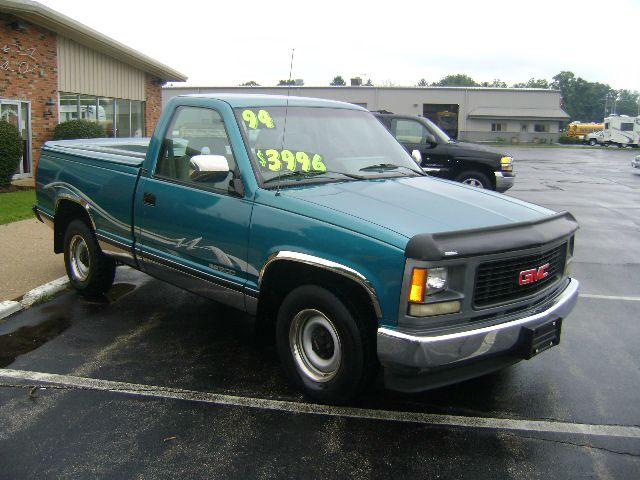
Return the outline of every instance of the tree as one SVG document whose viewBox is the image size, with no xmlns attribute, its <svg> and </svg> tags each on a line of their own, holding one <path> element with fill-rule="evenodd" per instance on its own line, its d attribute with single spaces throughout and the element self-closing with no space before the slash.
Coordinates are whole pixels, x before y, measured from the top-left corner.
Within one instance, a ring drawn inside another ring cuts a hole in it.
<svg viewBox="0 0 640 480">
<path fill-rule="evenodd" d="M 545 79 L 537 79 L 531 78 L 525 83 L 518 83 L 513 85 L 513 88 L 536 88 L 549 89 L 551 84 Z"/>
<path fill-rule="evenodd" d="M 620 115 L 625 115 L 634 116 L 638 115 L 639 107 L 638 101 L 640 101 L 639 92 L 622 89 L 617 91 L 616 113 Z"/>
<path fill-rule="evenodd" d="M 431 84 L 434 86 L 478 86 L 477 82 L 470 77 L 464 74 L 451 74 L 444 77 L 437 82 Z"/>
<path fill-rule="evenodd" d="M 609 85 L 596 82 L 590 82 L 580 77 L 575 77 L 575 73 L 568 71 L 563 71 L 554 76 L 550 87 L 561 91 L 563 102 L 563 108 L 569 115 L 573 121 L 602 121 L 605 114 L 605 110 L 607 102 L 607 98 L 617 94 Z"/>
<path fill-rule="evenodd" d="M 332 86 L 345 86 L 346 84 L 345 80 L 339 75 L 337 76 L 335 76 L 333 80 L 330 84 Z"/>
<path fill-rule="evenodd" d="M 280 80 L 278 84 L 278 86 L 291 86 L 295 85 L 295 80 L 291 79 L 287 80 Z"/>
<path fill-rule="evenodd" d="M 426 87 L 428 86 L 428 82 L 423 78 L 421 78 L 417 84 L 416 86 L 421 87 Z"/>
<path fill-rule="evenodd" d="M 240 86 L 251 87 L 258 87 L 261 85 L 256 82 L 252 80 L 241 84 L 240 85 Z"/>
<path fill-rule="evenodd" d="M 479 85 L 483 87 L 502 88 L 508 88 L 507 84 L 503 81 L 499 79 L 495 79 L 491 82 L 483 82 Z"/>
</svg>

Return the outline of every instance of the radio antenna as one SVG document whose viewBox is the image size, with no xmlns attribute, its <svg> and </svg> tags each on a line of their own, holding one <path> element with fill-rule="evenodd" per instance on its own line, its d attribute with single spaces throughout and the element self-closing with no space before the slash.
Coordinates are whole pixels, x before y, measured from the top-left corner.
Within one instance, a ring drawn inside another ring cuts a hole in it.
<svg viewBox="0 0 640 480">
<path fill-rule="evenodd" d="M 292 49 L 290 65 L 289 79 L 288 82 L 287 97 L 285 111 L 285 117 L 283 131 L 283 138 L 282 143 L 284 143 L 284 135 L 286 135 L 287 116 L 288 110 L 289 101 L 291 84 L 292 82 L 292 69 L 294 57 L 295 49 L 296 48 Z M 284 148 L 284 145 L 282 145 L 282 148 Z"/>
<path fill-rule="evenodd" d="M 292 69 L 294 57 L 295 49 L 294 47 L 292 50 L 290 66 L 289 78 L 288 87 L 287 97 L 289 97 L 291 83 L 292 81 Z"/>
<path fill-rule="evenodd" d="M 292 80 L 292 69 L 294 57 L 295 49 L 293 47 L 291 55 L 290 68 L 287 92 L 287 97 L 285 109 L 285 115 L 283 129 L 283 134 L 281 144 L 281 153 L 284 148 L 284 142 L 286 135 L 286 129 L 287 123 L 288 111 L 290 92 Z M 278 180 L 277 190 L 275 195 L 278 196 L 280 195 L 280 184 Z"/>
</svg>

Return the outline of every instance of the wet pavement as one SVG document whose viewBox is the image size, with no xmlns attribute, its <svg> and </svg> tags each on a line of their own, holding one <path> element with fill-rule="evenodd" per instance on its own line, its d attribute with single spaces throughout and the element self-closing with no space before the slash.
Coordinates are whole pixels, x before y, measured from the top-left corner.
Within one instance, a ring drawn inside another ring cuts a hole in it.
<svg viewBox="0 0 640 480">
<path fill-rule="evenodd" d="M 118 268 L 115 286 L 104 301 L 89 302 L 68 291 L 46 303 L 15 315 L 0 325 L 0 363 L 12 377 L 0 377 L 0 479 L 45 478 L 389 478 L 640 478 L 640 329 L 637 312 L 640 307 L 640 175 L 631 174 L 632 150 L 513 148 L 518 178 L 509 195 L 575 214 L 580 223 L 572 274 L 581 281 L 581 300 L 564 324 L 560 346 L 498 373 L 442 389 L 411 395 L 385 391 L 379 381 L 349 408 L 318 407 L 310 403 L 285 381 L 274 347 L 262 345 L 254 336 L 253 318 L 155 280 L 127 268 Z M 49 374 L 48 381 L 36 380 L 33 372 Z"/>
</svg>

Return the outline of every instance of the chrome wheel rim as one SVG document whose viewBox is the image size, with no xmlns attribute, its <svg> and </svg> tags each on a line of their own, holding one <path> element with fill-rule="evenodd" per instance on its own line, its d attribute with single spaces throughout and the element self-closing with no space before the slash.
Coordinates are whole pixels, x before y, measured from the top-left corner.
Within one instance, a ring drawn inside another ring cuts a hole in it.
<svg viewBox="0 0 640 480">
<path fill-rule="evenodd" d="M 290 348 L 298 370 L 309 379 L 315 382 L 326 382 L 335 377 L 340 367 L 342 359 L 342 346 L 336 328 L 329 318 L 319 311 L 314 309 L 305 309 L 296 315 L 291 324 L 289 334 Z"/>
<path fill-rule="evenodd" d="M 88 277 L 90 270 L 90 257 L 87 245 L 84 239 L 79 235 L 75 235 L 72 239 L 70 244 L 71 270 L 74 278 L 80 281 L 85 281 Z"/>
<path fill-rule="evenodd" d="M 478 188 L 483 188 L 483 185 L 478 179 L 474 178 L 468 178 L 463 181 L 464 184 Z"/>
</svg>

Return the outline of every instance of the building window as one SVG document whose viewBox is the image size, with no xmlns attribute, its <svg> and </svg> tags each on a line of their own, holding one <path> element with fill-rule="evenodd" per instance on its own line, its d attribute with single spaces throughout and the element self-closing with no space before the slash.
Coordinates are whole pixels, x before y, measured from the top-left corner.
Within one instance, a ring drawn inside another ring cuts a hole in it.
<svg viewBox="0 0 640 480">
<path fill-rule="evenodd" d="M 549 128 L 548 124 L 534 124 L 534 132 L 539 133 L 548 133 L 549 129 Z"/>
<path fill-rule="evenodd" d="M 491 131 L 496 132 L 505 132 L 507 129 L 507 124 L 505 123 L 492 123 L 491 126 Z"/>
<path fill-rule="evenodd" d="M 78 95 L 76 94 L 60 93 L 60 102 L 59 106 L 60 118 L 60 122 L 64 122 L 72 120 L 78 119 Z"/>
<path fill-rule="evenodd" d="M 116 118 L 117 124 L 116 133 L 116 137 L 121 138 L 131 137 L 131 102 L 128 100 L 118 99 L 116 102 Z"/>
<path fill-rule="evenodd" d="M 131 101 L 131 136 L 136 137 L 141 137 L 146 135 L 145 128 L 146 130 L 144 119 L 144 102 L 138 101 Z"/>
<path fill-rule="evenodd" d="M 524 123 L 522 124 L 521 125 L 521 131 L 522 133 L 526 133 L 528 130 L 528 125 Z"/>
<path fill-rule="evenodd" d="M 94 122 L 97 121 L 97 97 L 93 96 L 81 95 L 80 98 L 80 119 Z"/>
<path fill-rule="evenodd" d="M 113 98 L 109 98 L 101 97 L 98 101 L 97 119 L 99 124 L 103 126 L 105 130 L 108 137 L 114 137 L 115 129 L 115 101 Z"/>
<path fill-rule="evenodd" d="M 100 97 L 61 92 L 59 96 L 59 121 L 63 122 L 76 119 L 81 119 L 99 123 L 104 127 L 107 137 L 141 137 L 145 135 L 145 102 L 125 99 L 117 99 L 109 97 Z"/>
</svg>

